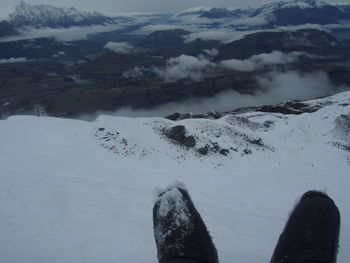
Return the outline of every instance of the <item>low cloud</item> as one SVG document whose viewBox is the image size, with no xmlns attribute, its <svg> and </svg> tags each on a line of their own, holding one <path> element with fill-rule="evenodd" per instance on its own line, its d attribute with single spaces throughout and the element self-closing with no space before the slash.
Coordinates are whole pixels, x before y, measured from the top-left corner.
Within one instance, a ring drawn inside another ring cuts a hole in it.
<svg viewBox="0 0 350 263">
<path fill-rule="evenodd" d="M 219 28 L 213 28 L 212 24 L 208 24 L 204 23 L 194 22 L 186 29 L 192 33 L 185 37 L 185 42 L 190 42 L 195 40 L 199 38 L 203 40 L 216 40 L 224 43 L 228 43 L 239 40 L 243 38 L 247 35 L 259 32 L 275 32 L 294 31 L 302 29 L 315 29 L 329 33 L 336 29 L 342 29 L 346 30 L 350 27 L 349 24 L 345 25 L 336 24 L 328 25 L 308 24 L 293 26 L 280 26 L 273 29 L 264 29 L 262 26 L 261 29 L 256 29 L 252 30 L 252 27 L 258 27 L 263 25 L 266 21 L 261 18 L 249 19 L 245 19 L 230 20 L 229 22 L 221 24 Z M 181 26 L 184 28 L 187 26 L 183 25 Z"/>
<path fill-rule="evenodd" d="M 69 41 L 74 41 L 87 39 L 89 36 L 94 34 L 119 30 L 126 26 L 122 24 L 114 25 L 110 24 L 108 25 L 100 25 L 80 27 L 75 26 L 67 28 L 59 28 L 55 29 L 51 28 L 42 28 L 38 29 L 32 28 L 28 28 L 21 31 L 19 36 L 10 37 L 1 39 L 0 42 L 9 42 L 29 39 L 42 38 L 54 38 L 55 40 L 64 42 Z"/>
<path fill-rule="evenodd" d="M 229 43 L 243 38 L 245 35 L 250 34 L 257 32 L 258 31 L 237 31 L 233 29 L 228 28 L 216 29 L 205 29 L 201 28 L 203 29 L 196 31 L 198 32 L 193 32 L 187 36 L 186 35 L 185 42 L 189 42 L 193 41 L 197 39 L 201 39 L 205 41 L 208 40 L 214 40 L 219 41 L 225 43 Z"/>
<path fill-rule="evenodd" d="M 307 56 L 307 54 L 303 52 L 297 52 L 285 53 L 278 51 L 274 51 L 270 53 L 263 53 L 258 55 L 254 55 L 248 59 L 242 60 L 233 59 L 221 61 L 219 65 L 225 68 L 234 70 L 239 71 L 244 71 L 248 72 L 257 70 L 267 66 L 290 63 L 294 62 L 298 60 L 300 56 Z"/>
<path fill-rule="evenodd" d="M 132 45 L 126 42 L 113 42 L 109 41 L 104 47 L 104 48 L 109 49 L 117 53 L 131 53 L 137 51 L 137 49 Z"/>
<path fill-rule="evenodd" d="M 123 73 L 123 77 L 129 78 L 132 77 L 142 77 L 152 74 L 154 74 L 161 78 L 167 82 L 174 82 L 185 79 L 193 81 L 202 81 L 205 76 L 213 70 L 218 70 L 222 69 L 246 72 L 251 72 L 260 70 L 266 67 L 271 67 L 277 65 L 286 64 L 296 62 L 302 57 L 307 57 L 316 59 L 326 58 L 304 52 L 295 52 L 285 53 L 278 51 L 274 51 L 270 53 L 265 53 L 254 55 L 247 59 L 242 60 L 234 59 L 225 60 L 220 62 L 213 62 L 213 60 L 220 52 L 216 49 L 211 50 L 203 50 L 201 54 L 197 57 L 185 55 L 169 59 L 164 67 L 153 67 L 149 68 L 141 67 L 136 67 Z"/>
<path fill-rule="evenodd" d="M 202 50 L 202 54 L 199 55 L 200 58 L 212 59 L 219 55 L 219 51 L 215 48 L 211 49 L 204 49 Z"/>
<path fill-rule="evenodd" d="M 28 59 L 24 57 L 20 57 L 16 58 L 12 57 L 13 58 L 5 59 L 0 59 L 0 64 L 15 63 L 21 63 L 30 61 Z"/>
<path fill-rule="evenodd" d="M 56 54 L 52 56 L 56 58 L 62 56 L 66 56 L 66 52 L 64 51 L 60 51 Z"/>
<path fill-rule="evenodd" d="M 267 66 L 290 63 L 297 61 L 300 56 L 312 56 L 303 52 L 283 53 L 279 51 L 274 51 L 270 53 L 264 53 L 256 55 L 244 60 L 231 59 L 222 61 L 217 63 L 212 62 L 213 58 L 218 55 L 218 50 L 213 49 L 211 50 L 203 50 L 203 53 L 197 57 L 182 55 L 178 57 L 169 59 L 165 67 L 163 68 L 154 68 L 153 72 L 167 82 L 175 82 L 179 80 L 186 79 L 194 81 L 201 81 L 210 70 L 223 68 L 226 69 L 238 71 L 252 72 L 263 68 Z M 131 76 L 137 74 L 137 76 L 141 76 L 142 72 L 146 70 L 141 68 L 136 68 L 130 71 Z"/>
<path fill-rule="evenodd" d="M 164 69 L 160 69 L 158 68 L 154 70 L 155 73 L 166 81 L 172 82 L 183 79 L 189 79 L 194 81 L 198 81 L 202 79 L 205 74 L 205 71 L 210 67 L 214 66 L 216 65 L 203 56 L 196 57 L 184 55 L 174 58 L 169 59 Z"/>
<path fill-rule="evenodd" d="M 137 66 L 133 68 L 133 69 L 125 71 L 122 76 L 125 78 L 134 78 L 141 77 L 145 76 L 145 72 L 149 71 L 148 69 L 142 66 Z"/>
<path fill-rule="evenodd" d="M 334 94 L 334 93 L 349 89 L 349 87 L 338 87 L 332 84 L 327 74 L 323 72 L 305 73 L 294 71 L 282 72 L 274 71 L 257 78 L 260 88 L 253 94 L 245 94 L 239 93 L 233 90 L 228 90 L 220 93 L 210 98 L 191 98 L 182 102 L 165 104 L 151 109 L 147 109 L 133 110 L 129 108 L 123 108 L 114 112 L 98 112 L 94 115 L 84 116 L 84 119 L 92 120 L 103 114 L 116 116 L 139 117 L 163 117 L 175 112 L 186 113 L 206 113 L 213 110 L 220 112 L 231 111 L 240 107 L 259 106 L 269 104 L 276 104 L 283 101 L 290 100 L 306 100 Z"/>
<path fill-rule="evenodd" d="M 257 79 L 262 90 L 258 95 L 264 104 L 273 103 L 286 100 L 306 100 L 328 95 L 339 89 L 343 89 L 345 87 L 336 87 L 330 80 L 327 74 L 321 71 L 310 73 L 303 73 L 295 71 L 291 71 L 283 73 L 274 71 L 267 74 Z"/>
</svg>

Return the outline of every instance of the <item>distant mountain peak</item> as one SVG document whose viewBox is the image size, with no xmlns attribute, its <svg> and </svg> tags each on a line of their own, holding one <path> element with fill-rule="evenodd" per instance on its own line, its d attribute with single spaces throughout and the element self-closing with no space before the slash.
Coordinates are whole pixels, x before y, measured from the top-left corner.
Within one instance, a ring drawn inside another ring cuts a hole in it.
<svg viewBox="0 0 350 263">
<path fill-rule="evenodd" d="M 192 15 L 199 15 L 204 13 L 207 12 L 213 8 L 214 7 L 210 7 L 198 6 L 200 7 L 196 7 L 190 8 L 176 14 L 175 13 L 175 17 L 187 16 Z"/>
<path fill-rule="evenodd" d="M 268 18 L 267 20 L 273 24 L 285 26 L 288 25 L 295 25 L 311 23 L 312 24 L 328 24 L 337 23 L 338 21 L 343 19 L 346 20 L 350 18 L 350 13 L 342 9 L 335 5 L 330 4 L 322 1 L 316 0 L 285 0 L 287 1 L 282 1 L 270 3 L 264 5 L 256 10 L 251 16 L 262 16 Z"/>
<path fill-rule="evenodd" d="M 15 8 L 14 12 L 9 15 L 9 22 L 14 25 L 18 27 L 26 26 L 30 26 L 38 28 L 45 27 L 50 27 L 54 28 L 76 26 L 89 25 L 100 24 L 104 24 L 113 22 L 113 19 L 106 17 L 99 13 L 95 12 L 91 12 L 81 11 L 74 7 L 58 7 L 47 4 L 35 4 L 31 5 L 23 1 L 21 1 Z"/>
<path fill-rule="evenodd" d="M 319 0 L 286 0 L 282 1 L 270 2 L 255 8 L 238 9 L 228 8 L 196 8 L 187 10 L 177 15 L 178 17 L 187 16 L 194 16 L 198 18 L 213 19 L 242 19 L 246 21 L 250 21 L 254 24 L 258 21 L 262 21 L 260 25 L 267 26 L 285 26 L 292 25 L 315 24 L 334 24 L 341 20 L 345 21 L 350 19 L 350 5 L 340 5 L 332 4 Z"/>
<path fill-rule="evenodd" d="M 175 17 L 190 16 L 196 16 L 200 18 L 218 19 L 223 18 L 227 18 L 238 17 L 242 15 L 247 15 L 251 13 L 251 9 L 250 8 L 244 9 L 231 8 L 219 7 L 221 8 L 215 7 L 194 7 L 196 8 L 191 8 L 184 11 L 175 15 Z"/>
<path fill-rule="evenodd" d="M 321 8 L 330 4 L 328 4 L 322 1 L 316 0 L 286 0 L 284 1 L 283 1 L 268 3 L 259 8 L 261 10 L 265 9 L 269 11 L 278 10 L 276 9 L 295 8 L 302 9 L 317 8 Z"/>
</svg>

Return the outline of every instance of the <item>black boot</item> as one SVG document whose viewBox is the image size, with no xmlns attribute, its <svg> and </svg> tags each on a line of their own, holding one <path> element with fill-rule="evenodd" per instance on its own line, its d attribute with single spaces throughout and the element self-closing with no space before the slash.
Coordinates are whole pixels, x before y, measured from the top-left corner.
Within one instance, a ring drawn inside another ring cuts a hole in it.
<svg viewBox="0 0 350 263">
<path fill-rule="evenodd" d="M 332 263 L 336 262 L 340 225 L 340 216 L 339 211 L 332 199 L 322 192 L 314 191 L 309 191 L 304 194 L 299 202 L 294 209 L 280 237 L 270 263 L 295 263 L 299 262 L 318 263 Z"/>
<path fill-rule="evenodd" d="M 168 188 L 159 194 L 154 206 L 153 213 L 153 221 L 155 238 L 159 263 L 218 263 L 218 258 L 216 249 L 204 223 L 194 205 L 187 191 L 183 185 L 178 184 Z"/>
</svg>

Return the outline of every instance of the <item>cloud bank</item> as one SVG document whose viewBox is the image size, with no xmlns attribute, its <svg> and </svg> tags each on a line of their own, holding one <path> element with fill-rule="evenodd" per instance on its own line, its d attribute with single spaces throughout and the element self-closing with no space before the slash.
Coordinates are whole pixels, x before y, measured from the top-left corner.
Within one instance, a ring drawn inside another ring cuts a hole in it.
<svg viewBox="0 0 350 263">
<path fill-rule="evenodd" d="M 290 63 L 297 61 L 301 56 L 307 56 L 308 54 L 304 52 L 297 52 L 285 53 L 278 51 L 274 51 L 270 53 L 263 53 L 258 55 L 254 55 L 248 59 L 242 60 L 233 59 L 221 61 L 219 66 L 229 69 L 239 71 L 244 71 L 248 72 L 257 70 L 267 66 Z"/>
<path fill-rule="evenodd" d="M 104 47 L 104 48 L 109 49 L 117 53 L 131 53 L 136 51 L 138 49 L 132 45 L 126 42 L 115 42 L 109 41 Z"/>
<path fill-rule="evenodd" d="M 0 59 L 0 64 L 15 63 L 21 63 L 30 61 L 28 59 L 24 57 L 20 57 L 16 58 L 12 57 L 13 58 L 5 59 Z"/>
<path fill-rule="evenodd" d="M 99 25 L 80 27 L 75 26 L 67 28 L 55 28 L 57 29 L 49 28 L 43 28 L 39 29 L 31 28 L 26 28 L 25 30 L 21 30 L 20 35 L 18 36 L 2 38 L 0 42 L 9 42 L 23 40 L 38 38 L 54 38 L 55 40 L 64 42 L 82 40 L 87 39 L 91 35 L 99 33 L 108 32 L 122 29 L 126 25 Z"/>
<path fill-rule="evenodd" d="M 98 112 L 93 115 L 85 116 L 82 119 L 93 120 L 102 114 L 117 116 L 138 117 L 163 117 L 175 112 L 186 113 L 206 113 L 213 110 L 220 112 L 231 111 L 240 107 L 259 106 L 269 104 L 276 104 L 283 101 L 290 100 L 307 100 L 329 95 L 345 90 L 349 90 L 350 88 L 343 86 L 339 87 L 332 84 L 327 74 L 323 72 L 303 73 L 295 71 L 281 72 L 277 71 L 273 71 L 258 78 L 259 88 L 254 94 L 245 94 L 239 93 L 233 90 L 228 90 L 218 94 L 210 98 L 190 98 L 185 101 L 177 103 L 170 103 L 150 109 L 133 110 L 129 108 L 123 108 L 114 112 Z"/>
<path fill-rule="evenodd" d="M 183 79 L 187 79 L 195 81 L 200 81 L 203 77 L 208 68 L 216 66 L 213 63 L 204 57 L 200 56 L 201 57 L 197 57 L 182 55 L 181 56 L 174 58 L 169 59 L 165 68 L 166 69 L 155 69 L 154 72 L 163 79 L 168 82 L 172 82 Z"/>
<path fill-rule="evenodd" d="M 292 63 L 298 61 L 300 57 L 309 57 L 313 56 L 304 52 L 297 52 L 285 53 L 278 51 L 274 51 L 270 53 L 264 53 L 256 55 L 244 60 L 233 59 L 221 61 L 216 63 L 212 62 L 213 58 L 218 55 L 218 50 L 215 49 L 211 50 L 203 50 L 203 53 L 197 57 L 185 55 L 169 59 L 164 68 L 155 68 L 149 69 L 137 67 L 131 70 L 124 72 L 124 77 L 138 77 L 146 75 L 146 72 L 152 71 L 166 82 L 174 82 L 185 79 L 193 81 L 200 81 L 212 70 L 219 69 L 224 69 L 238 71 L 250 72 L 262 69 L 269 66 Z"/>
</svg>

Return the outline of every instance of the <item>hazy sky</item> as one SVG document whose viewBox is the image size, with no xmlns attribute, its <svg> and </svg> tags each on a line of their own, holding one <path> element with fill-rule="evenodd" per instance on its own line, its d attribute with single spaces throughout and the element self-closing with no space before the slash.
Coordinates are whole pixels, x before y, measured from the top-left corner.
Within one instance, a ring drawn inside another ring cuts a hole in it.
<svg viewBox="0 0 350 263">
<path fill-rule="evenodd" d="M 277 1 L 277 0 L 264 1 L 256 0 L 26 0 L 25 2 L 32 4 L 40 4 L 44 3 L 59 6 L 73 6 L 83 10 L 92 10 L 101 12 L 105 14 L 110 15 L 121 13 L 138 12 L 177 12 L 182 11 L 188 8 L 200 6 L 231 7 L 244 7 L 260 5 L 264 2 L 268 2 Z M 13 10 L 13 6 L 20 1 L 18 0 L 0 0 L 0 17 L 3 18 Z M 325 2 L 333 2 L 331 3 L 339 2 L 339 0 L 329 0 Z M 350 0 L 342 0 L 341 2 L 350 4 Z"/>
</svg>

